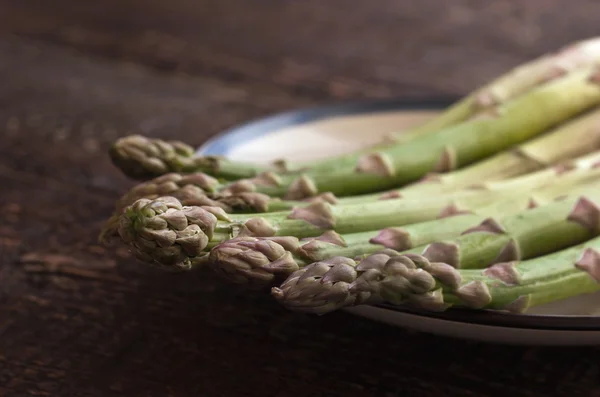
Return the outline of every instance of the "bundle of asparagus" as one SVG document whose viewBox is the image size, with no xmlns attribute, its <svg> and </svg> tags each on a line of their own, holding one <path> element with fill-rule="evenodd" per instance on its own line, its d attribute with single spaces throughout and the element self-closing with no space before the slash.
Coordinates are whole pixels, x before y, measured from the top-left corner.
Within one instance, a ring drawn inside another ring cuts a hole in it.
<svg viewBox="0 0 600 397">
<path fill-rule="evenodd" d="M 600 38 L 579 42 L 515 68 L 468 95 L 426 123 L 393 136 L 392 140 L 352 153 L 315 162 L 291 164 L 283 160 L 267 165 L 247 163 L 216 156 L 195 156 L 193 148 L 181 142 L 168 142 L 135 135 L 118 140 L 109 151 L 112 161 L 126 176 L 143 181 L 121 197 L 101 233 L 101 239 L 117 238 L 129 246 L 139 260 L 166 270 L 186 271 L 198 267 L 208 267 L 230 281 L 270 290 L 277 301 L 290 309 L 320 314 L 351 305 L 370 304 L 416 305 L 426 310 L 444 310 L 453 306 L 519 311 L 535 305 L 600 289 L 600 111 Z"/>
<path fill-rule="evenodd" d="M 564 123 L 540 136 L 482 161 L 449 173 L 434 175 L 428 175 L 418 182 L 407 185 L 401 188 L 376 193 L 351 196 L 339 198 L 329 192 L 308 200 L 298 201 L 283 200 L 254 192 L 243 192 L 232 195 L 225 195 L 219 192 L 224 187 L 217 179 L 199 171 L 189 174 L 175 173 L 168 173 L 137 185 L 124 195 L 119 201 L 114 215 L 118 216 L 123 208 L 140 198 L 155 198 L 166 195 L 176 197 L 185 205 L 199 205 L 218 206 L 229 212 L 272 212 L 291 209 L 319 201 L 323 201 L 333 204 L 346 204 L 404 197 L 418 198 L 433 194 L 450 192 L 474 185 L 493 185 L 493 182 L 544 169 L 551 165 L 559 163 L 563 166 L 571 159 L 592 152 L 600 147 L 600 108 L 593 109 Z M 536 178 L 553 178 L 553 172 L 549 171 L 543 177 L 540 173 Z"/>
<path fill-rule="evenodd" d="M 538 255 L 549 249 L 555 249 L 583 241 L 596 232 L 594 226 L 578 224 L 587 220 L 576 218 L 577 211 L 587 210 L 587 205 L 597 198 L 600 178 L 593 182 L 570 188 L 568 196 L 556 196 L 561 189 L 547 192 L 554 199 L 541 205 L 536 199 L 537 208 L 531 209 L 526 200 L 507 199 L 462 215 L 399 227 L 385 228 L 378 232 L 374 231 L 353 233 L 344 236 L 330 231 L 315 239 L 299 240 L 291 237 L 275 238 L 237 237 L 218 245 L 211 250 L 210 265 L 235 282 L 251 283 L 260 286 L 269 286 L 308 264 L 336 257 L 354 257 L 367 254 L 374 254 L 385 248 L 411 253 L 419 253 L 437 261 L 443 260 L 455 267 L 472 267 L 477 264 L 488 264 L 516 256 L 522 258 Z M 552 241 L 549 246 L 543 238 Z M 592 212 L 584 216 L 595 216 Z M 455 236 L 455 240 L 445 241 Z"/>
</svg>

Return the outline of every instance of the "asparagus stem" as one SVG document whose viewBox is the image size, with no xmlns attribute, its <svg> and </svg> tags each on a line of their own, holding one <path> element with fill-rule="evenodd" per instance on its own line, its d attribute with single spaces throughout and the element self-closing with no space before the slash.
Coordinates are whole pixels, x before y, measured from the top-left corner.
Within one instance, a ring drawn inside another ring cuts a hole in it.
<svg viewBox="0 0 600 397">
<path fill-rule="evenodd" d="M 597 68 L 585 68 L 555 79 L 495 108 L 485 116 L 473 118 L 460 124 L 429 134 L 421 136 L 403 144 L 390 147 L 362 157 L 353 166 L 333 167 L 326 173 L 313 175 L 309 170 L 301 175 L 274 175 L 267 181 L 263 178 L 259 180 L 241 180 L 230 184 L 230 189 L 257 191 L 272 196 L 297 199 L 313 196 L 320 192 L 326 191 L 345 196 L 393 188 L 416 180 L 431 172 L 448 171 L 468 165 L 530 139 L 559 124 L 599 104 L 600 100 L 600 88 L 595 81 L 598 73 Z"/>
<path fill-rule="evenodd" d="M 506 188 L 514 181 L 519 181 L 519 176 L 529 175 L 530 182 L 537 185 L 548 182 L 555 178 L 557 170 L 568 168 L 588 168 L 600 162 L 600 152 L 595 150 L 600 147 L 600 108 L 593 112 L 566 124 L 548 134 L 526 143 L 515 149 L 506 151 L 468 167 L 444 174 L 427 176 L 424 180 L 401 188 L 380 193 L 357 195 L 338 198 L 328 192 L 303 201 L 285 200 L 255 192 L 244 192 L 231 195 L 215 196 L 215 201 L 229 212 L 244 210 L 248 212 L 273 212 L 305 206 L 316 201 L 323 201 L 336 205 L 366 203 L 378 200 L 405 198 L 415 199 L 429 195 L 450 194 L 463 195 L 464 189 L 476 186 L 501 190 Z"/>
<path fill-rule="evenodd" d="M 368 201 L 384 197 L 411 197 L 450 192 L 470 186 L 476 181 L 486 181 L 487 184 L 541 170 L 555 164 L 568 165 L 571 159 L 591 154 L 592 161 L 597 162 L 598 158 L 594 153 L 600 146 L 600 108 L 596 107 L 580 116 L 571 119 L 548 132 L 516 147 L 502 152 L 466 167 L 448 173 L 428 175 L 419 181 L 396 190 L 392 190 L 384 193 L 367 194 L 340 198 L 338 203 L 346 203 L 358 201 Z M 543 176 L 539 173 L 536 178 Z"/>
<path fill-rule="evenodd" d="M 599 225 L 594 219 L 600 219 L 600 195 L 593 190 L 584 195 L 568 199 L 503 218 L 488 218 L 478 226 L 463 232 L 461 236 L 451 241 L 438 241 L 423 247 L 418 247 L 406 252 L 421 255 L 432 261 L 446 263 L 457 268 L 483 268 L 495 263 L 529 258 L 541 255 L 582 242 L 597 234 Z"/>
<path fill-rule="evenodd" d="M 153 182 L 147 182 L 136 186 L 118 201 L 114 214 L 107 220 L 100 233 L 99 240 L 103 243 L 107 243 L 111 238 L 117 236 L 120 222 L 120 217 L 124 208 L 142 198 L 153 199 L 166 195 L 176 198 L 184 206 L 198 206 L 219 207 L 228 212 L 232 209 L 221 201 L 211 199 L 207 196 L 216 190 L 218 183 L 215 179 L 202 173 L 185 175 L 174 173 L 156 178 Z M 580 174 L 585 176 L 590 169 L 595 167 L 600 161 L 600 151 L 575 159 L 568 163 L 564 163 L 557 167 L 550 167 L 544 170 L 500 182 L 479 184 L 477 188 L 492 191 L 512 192 L 527 189 L 531 190 L 541 188 L 547 184 L 555 182 L 560 175 L 565 175 L 563 171 L 568 170 L 568 177 L 573 178 Z M 260 194 L 250 193 L 246 200 L 255 200 L 257 208 L 262 203 L 268 202 Z M 470 189 L 457 191 L 447 195 L 448 198 L 472 195 L 473 191 Z M 569 183 L 569 179 L 560 178 Z M 327 196 L 323 196 L 322 200 L 327 200 Z M 355 204 L 361 203 L 358 200 Z"/>
<path fill-rule="evenodd" d="M 526 209 L 527 202 L 516 203 L 514 199 L 506 199 L 478 209 L 472 213 L 399 227 L 342 235 L 329 231 L 318 237 L 301 240 L 294 237 L 237 237 L 217 245 L 211 251 L 207 262 L 211 268 L 233 282 L 250 284 L 260 287 L 268 286 L 288 276 L 294 271 L 311 263 L 335 257 L 353 257 L 372 254 L 386 248 L 422 255 L 433 261 L 440 261 L 462 268 L 475 268 L 514 258 L 527 258 L 546 253 L 548 249 L 556 249 L 584 241 L 596 232 L 596 226 L 588 224 L 586 216 L 592 219 L 596 214 L 593 202 L 600 201 L 600 193 L 596 192 L 600 184 L 599 180 L 594 183 L 569 189 L 569 195 L 563 196 L 563 189 L 553 187 L 546 190 L 546 198 L 542 191 L 533 194 L 539 204 L 542 196 L 546 203 L 533 209 Z M 453 237 L 454 241 L 445 241 Z"/>
<path fill-rule="evenodd" d="M 241 211 L 273 212 L 306 205 L 317 200 L 323 200 L 332 204 L 347 204 L 373 201 L 383 199 L 406 197 L 420 197 L 428 195 L 454 192 L 474 184 L 474 181 L 485 181 L 489 187 L 502 180 L 536 171 L 540 171 L 554 164 L 563 167 L 571 166 L 571 159 L 593 153 L 580 161 L 599 162 L 600 157 L 596 151 L 600 146 L 600 108 L 595 108 L 582 115 L 566 122 L 539 137 L 469 166 L 448 173 L 427 175 L 420 181 L 398 189 L 375 193 L 337 198 L 332 193 L 325 193 L 305 201 L 283 200 L 254 192 L 246 192 L 230 195 L 215 197 L 228 212 Z M 534 178 L 553 178 L 554 171 L 548 168 L 545 173 L 537 173 Z"/>
<path fill-rule="evenodd" d="M 231 180 L 253 177 L 262 172 L 275 170 L 288 171 L 294 168 L 296 173 L 309 167 L 316 172 L 328 172 L 333 167 L 353 167 L 361 155 L 381 149 L 384 145 L 379 145 L 342 156 L 337 156 L 310 164 L 288 165 L 283 162 L 277 162 L 272 165 L 262 165 L 232 161 L 226 158 L 215 156 L 196 157 L 191 147 L 179 141 L 163 141 L 134 135 L 117 141 L 109 151 L 114 164 L 126 175 L 135 179 L 146 179 L 172 172 L 195 172 L 200 171 Z M 471 93 L 428 122 L 405 131 L 393 134 L 393 138 L 397 140 L 396 145 L 453 126 L 510 100 L 519 97 L 533 88 L 570 72 L 597 64 L 600 58 L 600 39 L 592 38 L 570 44 L 551 54 L 547 54 L 512 69 Z"/>
<path fill-rule="evenodd" d="M 174 197 L 158 198 L 154 200 L 141 199 L 125 209 L 121 215 L 118 232 L 125 243 L 142 252 L 139 256 L 151 255 L 151 262 L 162 262 L 167 266 L 189 267 L 190 263 L 188 256 L 204 255 L 209 243 L 218 243 L 237 236 L 271 237 L 280 236 L 293 236 L 299 238 L 320 236 L 324 231 L 333 230 L 343 234 L 411 224 L 464 213 L 473 212 L 495 201 L 511 199 L 511 206 L 525 208 L 533 203 L 541 203 L 569 191 L 574 192 L 578 188 L 597 181 L 600 176 L 600 168 L 586 172 L 566 172 L 551 185 L 540 187 L 538 192 L 529 190 L 527 186 L 502 192 L 483 190 L 472 190 L 470 194 L 458 197 L 443 196 L 420 200 L 393 200 L 345 206 L 333 206 L 323 203 L 316 203 L 310 207 L 296 209 L 286 212 L 260 214 L 226 214 L 221 208 L 206 206 L 184 206 Z"/>
<path fill-rule="evenodd" d="M 550 165 L 561 167 L 578 167 L 580 163 L 591 164 L 600 162 L 600 152 L 592 152 L 600 146 L 600 109 L 596 109 L 574 119 L 545 134 L 514 149 L 503 152 L 468 167 L 445 174 L 427 177 L 426 180 L 395 190 L 379 193 L 337 198 L 332 193 L 325 193 L 313 198 L 303 201 L 283 200 L 255 192 L 245 192 L 229 195 L 222 195 L 217 193 L 222 186 L 217 180 L 203 173 L 182 174 L 178 173 L 170 173 L 137 185 L 120 199 L 108 226 L 113 225 L 124 207 L 141 198 L 153 199 L 165 195 L 170 195 L 180 200 L 183 205 L 200 205 L 219 206 L 227 212 L 274 212 L 288 210 L 302 206 L 306 206 L 315 201 L 323 201 L 333 204 L 349 204 L 404 197 L 418 197 L 426 195 L 455 192 L 474 184 L 474 181 L 486 181 L 485 186 L 502 188 L 505 179 L 535 171 L 542 171 L 542 166 L 546 167 L 545 171 L 532 174 L 532 181 L 541 181 L 554 177 L 555 171 Z M 584 156 L 574 160 L 578 156 Z"/>
<path fill-rule="evenodd" d="M 463 307 L 475 309 L 489 309 L 523 313 L 530 307 L 600 290 L 600 237 L 596 237 L 584 243 L 533 259 L 498 263 L 483 270 L 456 269 L 442 262 L 433 262 L 419 255 L 401 254 L 390 250 L 369 256 L 357 262 L 349 258 L 339 257 L 315 263 L 295 272 L 280 286 L 272 288 L 272 295 L 283 305 L 292 310 L 310 313 L 323 314 L 345 307 L 358 305 L 388 303 L 395 305 L 412 305 L 425 310 L 442 311 L 452 307 Z"/>
</svg>

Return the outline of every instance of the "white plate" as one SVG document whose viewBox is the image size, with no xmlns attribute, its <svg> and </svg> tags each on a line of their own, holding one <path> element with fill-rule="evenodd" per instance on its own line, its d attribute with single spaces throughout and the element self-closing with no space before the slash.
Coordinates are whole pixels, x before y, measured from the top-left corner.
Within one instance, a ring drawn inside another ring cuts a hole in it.
<svg viewBox="0 0 600 397">
<path fill-rule="evenodd" d="M 381 141 L 389 133 L 400 131 L 429 118 L 451 102 L 442 100 L 436 103 L 409 103 L 398 101 L 381 101 L 327 106 L 286 113 L 249 123 L 225 132 L 214 138 L 197 150 L 199 154 L 223 155 L 239 160 L 267 163 L 282 157 L 294 161 L 316 160 L 324 157 L 347 152 Z M 449 336 L 493 342 L 525 344 L 568 345 L 600 344 L 600 292 L 533 308 L 528 313 L 520 315 L 487 311 L 479 311 L 452 309 L 442 313 L 431 313 L 407 308 L 363 306 L 347 309 L 349 313 L 405 328 Z"/>
</svg>

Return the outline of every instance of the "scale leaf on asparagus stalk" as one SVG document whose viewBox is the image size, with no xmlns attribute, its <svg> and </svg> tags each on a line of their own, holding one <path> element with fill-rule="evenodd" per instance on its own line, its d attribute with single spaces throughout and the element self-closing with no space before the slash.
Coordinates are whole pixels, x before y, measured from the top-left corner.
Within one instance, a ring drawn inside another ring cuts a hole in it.
<svg viewBox="0 0 600 397">
<path fill-rule="evenodd" d="M 443 262 L 435 262 L 416 254 L 404 254 L 389 250 L 368 256 L 359 261 L 343 257 L 338 257 L 312 264 L 295 272 L 281 286 L 272 288 L 272 294 L 283 306 L 295 311 L 317 314 L 325 314 L 345 307 L 386 303 L 399 306 L 408 305 L 431 311 L 443 311 L 455 306 L 476 309 L 490 309 L 521 313 L 532 307 L 600 290 L 600 237 L 596 237 L 581 244 L 527 260 L 517 260 L 498 263 L 484 269 L 457 269 Z"/>
<path fill-rule="evenodd" d="M 146 179 L 172 172 L 204 172 L 228 180 L 236 180 L 242 178 L 251 178 L 263 172 L 296 173 L 305 171 L 311 176 L 330 172 L 332 168 L 353 169 L 357 163 L 359 169 L 379 171 L 385 173 L 394 171 L 393 164 L 387 157 L 386 144 L 378 145 L 341 156 L 336 156 L 310 164 L 288 165 L 281 161 L 268 165 L 262 165 L 233 161 L 220 156 L 196 156 L 192 147 L 178 141 L 164 141 L 135 135 L 118 140 L 110 149 L 110 155 L 113 162 L 125 175 L 135 179 Z M 593 38 L 573 43 L 552 54 L 547 54 L 521 65 L 494 79 L 451 106 L 428 122 L 392 136 L 397 141 L 390 146 L 400 146 L 405 143 L 451 127 L 474 118 L 496 113 L 503 108 L 498 106 L 522 96 L 536 87 L 546 84 L 550 81 L 561 78 L 574 71 L 597 65 L 600 59 L 600 39 Z M 453 165 L 460 165 L 465 161 L 461 158 L 454 159 L 456 154 L 452 142 L 448 142 L 449 147 L 437 153 L 438 165 L 443 169 Z M 426 164 L 430 171 L 434 171 L 435 161 L 428 160 Z M 313 181 L 321 192 L 319 180 Z"/>
</svg>

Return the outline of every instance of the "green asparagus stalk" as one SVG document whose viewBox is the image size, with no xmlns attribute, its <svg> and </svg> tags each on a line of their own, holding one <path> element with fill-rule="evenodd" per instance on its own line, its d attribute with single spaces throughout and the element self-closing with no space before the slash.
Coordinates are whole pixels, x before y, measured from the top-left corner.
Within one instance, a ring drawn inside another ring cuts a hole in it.
<svg viewBox="0 0 600 397">
<path fill-rule="evenodd" d="M 541 170 L 545 167 L 545 172 L 536 174 L 534 180 L 554 179 L 555 171 L 550 165 L 556 165 L 561 168 L 574 166 L 571 160 L 579 156 L 592 155 L 582 161 L 597 163 L 600 159 L 595 151 L 600 147 L 600 109 L 596 108 L 559 126 L 553 130 L 539 137 L 469 166 L 449 173 L 428 175 L 420 181 L 401 188 L 380 193 L 351 196 L 338 198 L 328 192 L 303 201 L 283 200 L 255 192 L 245 192 L 229 195 L 216 195 L 215 199 L 229 212 L 240 210 L 262 212 L 279 211 L 307 205 L 314 201 L 319 200 L 338 205 L 366 202 L 384 199 L 425 197 L 434 194 L 450 193 L 475 185 L 491 188 L 504 186 L 501 182 L 509 178 Z"/>
<path fill-rule="evenodd" d="M 536 258 L 498 263 L 485 269 L 457 269 L 442 262 L 435 262 L 418 255 L 397 253 L 391 250 L 371 255 L 357 262 L 349 258 L 339 257 L 315 263 L 297 271 L 280 286 L 272 288 L 272 295 L 283 305 L 291 310 L 317 314 L 324 314 L 344 307 L 388 303 L 394 305 L 408 305 L 431 311 L 443 311 L 453 307 L 464 307 L 474 309 L 487 309 L 521 313 L 532 307 L 600 290 L 600 237 L 596 237 L 581 244 Z"/>
<path fill-rule="evenodd" d="M 491 187 L 497 182 L 518 176 L 546 169 L 546 173 L 536 173 L 535 178 L 553 178 L 554 170 L 549 166 L 556 165 L 560 167 L 572 167 L 571 160 L 582 157 L 587 162 L 597 162 L 597 157 L 594 152 L 600 148 L 600 108 L 596 107 L 580 116 L 570 120 L 542 135 L 518 146 L 492 156 L 474 164 L 448 173 L 427 175 L 422 180 L 399 189 L 386 192 L 382 195 L 378 193 L 374 194 L 340 198 L 338 202 L 343 203 L 389 197 L 421 197 L 431 194 L 439 194 L 451 192 L 471 186 L 484 184 Z"/>
<path fill-rule="evenodd" d="M 137 179 L 146 179 L 172 172 L 204 172 L 226 179 L 233 180 L 252 177 L 266 171 L 293 172 L 303 172 L 308 168 L 312 169 L 310 176 L 327 173 L 334 167 L 342 169 L 353 169 L 357 163 L 360 169 L 371 169 L 388 168 L 386 153 L 378 151 L 387 145 L 379 145 L 342 156 L 336 156 L 317 162 L 290 167 L 281 161 L 265 166 L 249 163 L 237 162 L 218 156 L 197 157 L 190 146 L 178 141 L 170 142 L 148 139 L 137 135 L 118 140 L 109 151 L 114 164 L 130 177 Z M 428 122 L 402 133 L 395 134 L 396 146 L 400 146 L 404 143 L 453 126 L 486 113 L 490 109 L 495 113 L 499 105 L 521 96 L 534 88 L 572 72 L 596 65 L 600 59 L 600 50 L 599 39 L 593 38 L 566 46 L 554 54 L 548 54 L 515 68 L 495 79 L 451 106 Z M 446 157 L 455 155 L 453 147 L 446 150 L 442 145 L 436 158 L 427 162 L 423 161 L 422 166 L 433 167 L 438 158 L 442 160 L 441 165 L 448 165 Z M 463 163 L 462 158 L 458 158 L 456 165 Z M 360 158 L 370 151 L 372 155 Z M 319 188 L 319 179 L 315 182 Z M 452 142 L 446 142 L 451 146 Z"/>
<path fill-rule="evenodd" d="M 523 188 L 504 191 L 472 190 L 469 195 L 454 197 L 443 196 L 420 200 L 393 200 L 343 206 L 333 206 L 323 203 L 316 203 L 309 207 L 299 208 L 286 212 L 260 214 L 227 214 L 219 207 L 184 206 L 174 197 L 164 197 L 153 200 L 141 199 L 125 209 L 121 215 L 118 232 L 122 240 L 136 251 L 138 257 L 147 262 L 177 269 L 187 269 L 196 261 L 195 257 L 207 255 L 205 249 L 210 249 L 220 242 L 239 236 L 271 237 L 292 236 L 299 238 L 320 236 L 324 231 L 333 230 L 342 234 L 412 224 L 474 211 L 495 201 L 511 198 L 513 206 L 524 208 L 534 202 L 543 202 L 543 197 L 539 195 L 532 196 L 532 191 Z M 600 175 L 600 168 L 584 173 L 572 172 L 566 173 L 548 188 L 548 192 L 555 188 L 553 198 L 579 186 L 597 181 Z"/>
<path fill-rule="evenodd" d="M 429 175 L 421 181 L 403 188 L 380 193 L 337 198 L 332 193 L 325 193 L 305 201 L 283 200 L 254 192 L 242 192 L 237 194 L 223 195 L 217 192 L 223 187 L 217 180 L 203 173 L 169 173 L 137 185 L 121 198 L 109 223 L 114 225 L 114 221 L 124 207 L 141 198 L 153 199 L 160 196 L 169 195 L 179 199 L 183 205 L 202 205 L 219 206 L 227 212 L 276 212 L 308 205 L 312 202 L 320 200 L 333 204 L 348 204 L 404 197 L 419 197 L 456 191 L 470 186 L 480 181 L 491 188 L 496 182 L 546 168 L 546 173 L 538 173 L 534 179 L 554 178 L 554 171 L 548 166 L 571 167 L 571 159 L 591 153 L 589 161 L 600 162 L 600 157 L 594 151 L 600 147 L 600 108 L 596 108 L 581 116 L 562 124 L 553 130 L 510 150 L 505 151 L 467 167 L 445 174 Z"/>
<path fill-rule="evenodd" d="M 282 175 L 268 183 L 262 178 L 258 180 L 240 180 L 230 184 L 230 189 L 257 191 L 273 196 L 289 199 L 299 199 L 312 196 L 325 191 L 338 195 L 346 196 L 389 189 L 414 181 L 433 171 L 449 171 L 475 162 L 530 139 L 600 103 L 600 86 L 595 82 L 598 72 L 595 68 L 576 71 L 532 90 L 526 94 L 498 107 L 487 117 L 478 117 L 452 127 L 416 138 L 404 144 L 388 148 L 362 157 L 351 167 L 338 167 L 325 174 L 310 175 L 310 170 L 300 176 L 294 175 Z"/>
<path fill-rule="evenodd" d="M 533 209 L 515 206 L 515 202 L 509 199 L 478 209 L 473 213 L 399 227 L 384 229 L 378 232 L 367 232 L 342 235 L 329 231 L 319 237 L 300 240 L 294 237 L 237 237 L 219 244 L 212 249 L 207 263 L 216 271 L 234 283 L 250 284 L 259 287 L 269 286 L 287 277 L 293 272 L 306 265 L 334 257 L 351 257 L 373 254 L 385 248 L 401 252 L 420 254 L 432 261 L 441 261 L 458 268 L 482 267 L 514 257 L 519 259 L 528 258 L 584 241 L 597 231 L 595 227 L 587 224 L 584 215 L 595 216 L 593 202 L 600 202 L 600 181 L 571 189 L 566 197 L 557 192 L 550 196 L 548 202 Z M 453 237 L 454 241 L 445 241 Z"/>
<path fill-rule="evenodd" d="M 315 197 L 333 204 L 346 204 L 398 198 L 418 198 L 433 194 L 444 194 L 475 186 L 484 186 L 491 189 L 497 187 L 502 188 L 506 179 L 545 169 L 532 175 L 532 182 L 555 178 L 555 166 L 559 168 L 578 166 L 573 164 L 573 158 L 582 157 L 579 161 L 596 163 L 600 159 L 594 151 L 600 148 L 600 108 L 596 108 L 562 124 L 548 132 L 516 147 L 502 152 L 466 167 L 447 173 L 435 173 L 427 175 L 417 182 L 405 186 L 401 188 L 372 194 L 365 194 L 338 198 L 328 192 Z M 233 210 L 243 209 L 264 212 L 271 210 L 275 211 L 304 205 L 315 200 L 287 201 L 276 198 L 272 198 L 260 193 L 247 192 L 219 198 L 220 202 Z"/>
<path fill-rule="evenodd" d="M 137 185 L 119 200 L 114 213 L 105 224 L 100 234 L 99 239 L 102 243 L 106 243 L 112 238 L 118 235 L 119 218 L 124 208 L 142 198 L 153 199 L 166 195 L 174 197 L 184 206 L 201 206 L 220 207 L 228 213 L 232 213 L 232 208 L 220 200 L 211 199 L 211 194 L 217 189 L 218 183 L 214 178 L 201 173 L 188 175 L 173 173 L 156 178 L 153 182 L 147 182 Z M 566 170 L 573 173 L 579 172 L 584 174 L 589 170 L 600 163 L 600 151 L 598 151 L 543 170 L 518 177 L 498 182 L 489 182 L 471 186 L 471 189 L 465 189 L 447 193 L 447 197 L 459 197 L 465 195 L 472 195 L 472 188 L 485 189 L 491 191 L 515 191 L 525 189 L 537 189 L 555 181 L 558 174 L 562 174 Z M 358 204 L 362 201 L 348 200 L 348 204 Z M 299 202 L 298 207 L 306 206 L 310 203 Z M 266 200 L 256 199 L 256 207 L 261 200 L 264 204 Z M 322 200 L 331 204 L 336 203 L 323 198 Z M 282 211 L 288 209 L 284 207 Z"/>
</svg>

